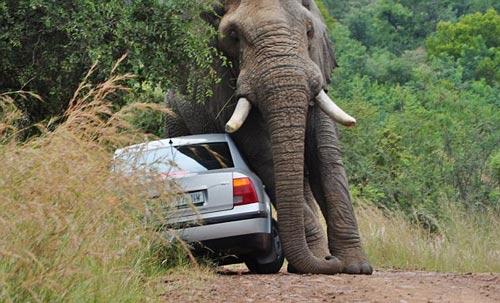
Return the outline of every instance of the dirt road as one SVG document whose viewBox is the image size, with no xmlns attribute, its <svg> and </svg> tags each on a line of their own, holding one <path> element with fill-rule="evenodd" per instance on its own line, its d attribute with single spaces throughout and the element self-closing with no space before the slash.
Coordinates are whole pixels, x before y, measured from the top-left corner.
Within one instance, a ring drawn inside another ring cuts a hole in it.
<svg viewBox="0 0 500 303">
<path fill-rule="evenodd" d="M 199 283 L 188 283 L 181 276 L 171 277 L 165 281 L 167 289 L 165 296 L 166 302 L 321 302 L 393 302 L 400 303 L 423 302 L 428 303 L 437 302 L 500 302 L 500 274 L 456 274 L 425 272 L 377 271 L 371 276 L 338 275 L 334 276 L 314 275 L 296 275 L 283 272 L 275 275 L 256 275 L 250 274 L 242 267 L 220 268 L 216 274 L 206 277 Z"/>
</svg>

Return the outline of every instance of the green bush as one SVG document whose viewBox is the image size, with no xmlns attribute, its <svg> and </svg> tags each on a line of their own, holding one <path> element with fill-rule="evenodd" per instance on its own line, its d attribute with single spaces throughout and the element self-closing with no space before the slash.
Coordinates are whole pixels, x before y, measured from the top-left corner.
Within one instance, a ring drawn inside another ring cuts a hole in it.
<svg viewBox="0 0 500 303">
<path fill-rule="evenodd" d="M 427 40 L 427 47 L 430 56 L 449 56 L 458 61 L 464 68 L 464 80 L 477 79 L 484 79 L 491 84 L 500 82 L 500 14 L 493 9 L 489 9 L 486 13 L 476 13 L 464 16 L 457 23 L 445 22 L 438 23 L 437 31 Z"/>
<path fill-rule="evenodd" d="M 62 113 L 84 75 L 94 62 L 100 62 L 92 80 L 99 81 L 107 77 L 114 62 L 124 54 L 128 54 L 128 58 L 120 67 L 120 72 L 130 72 L 137 76 L 128 85 L 141 91 L 143 81 L 162 88 L 182 86 L 189 92 L 194 92 L 189 83 L 197 82 L 196 98 L 201 98 L 210 93 L 211 82 L 216 78 L 210 66 L 215 50 L 209 46 L 215 32 L 202 21 L 200 12 L 208 9 L 211 1 L 193 0 L 168 0 L 126 1 L 122 0 L 100 1 L 77 0 L 73 1 L 55 1 L 33 0 L 10 1 L 2 0 L 0 4 L 0 92 L 22 90 L 36 92 L 44 101 L 40 102 L 31 98 L 17 101 L 17 105 L 26 113 L 25 126 Z M 116 98 L 117 105 L 124 104 L 123 98 Z"/>
</svg>

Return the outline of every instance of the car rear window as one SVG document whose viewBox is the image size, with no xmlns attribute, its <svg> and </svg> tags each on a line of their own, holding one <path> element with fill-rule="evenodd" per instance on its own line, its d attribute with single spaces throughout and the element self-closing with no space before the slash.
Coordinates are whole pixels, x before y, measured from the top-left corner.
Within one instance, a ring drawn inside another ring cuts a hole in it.
<svg viewBox="0 0 500 303">
<path fill-rule="evenodd" d="M 213 143 L 196 144 L 177 146 L 167 146 L 151 150 L 144 150 L 131 153 L 127 153 L 118 157 L 121 162 L 121 166 L 125 165 L 129 169 L 143 169 L 160 173 L 175 175 L 180 172 L 202 172 L 212 170 L 235 167 L 234 166 L 229 147 L 226 142 L 217 142 Z"/>
</svg>

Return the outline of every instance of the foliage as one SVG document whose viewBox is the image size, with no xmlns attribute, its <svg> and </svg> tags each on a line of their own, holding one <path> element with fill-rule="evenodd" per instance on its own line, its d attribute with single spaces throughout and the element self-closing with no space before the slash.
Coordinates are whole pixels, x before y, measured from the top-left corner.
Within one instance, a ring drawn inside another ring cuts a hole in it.
<svg viewBox="0 0 500 303">
<path fill-rule="evenodd" d="M 211 45 L 215 32 L 199 17 L 201 11 L 209 9 L 211 1 L 191 0 L 134 0 L 87 1 L 0 0 L 0 160 L 3 164 L 0 182 L 0 301 L 77 301 L 87 297 L 89 301 L 142 301 L 159 299 L 155 287 L 166 265 L 182 263 L 187 257 L 176 247 L 168 246 L 153 227 L 140 219 L 144 211 L 143 194 L 131 183 L 110 173 L 110 149 L 144 139 L 144 133 L 161 134 L 161 116 L 155 103 L 161 103 L 165 89 L 175 87 L 199 101 L 208 95 L 215 76 L 210 63 L 218 55 Z M 339 104 L 358 119 L 359 125 L 353 129 L 341 129 L 345 161 L 355 201 L 370 200 L 373 206 L 358 202 L 359 223 L 370 258 L 379 266 L 436 270 L 480 271 L 498 270 L 498 215 L 500 211 L 499 86 L 498 16 L 499 2 L 494 0 L 422 1 L 400 0 L 325 0 L 320 5 L 336 48 L 338 67 L 333 74 L 330 93 Z M 23 129 L 36 123 L 39 135 L 20 144 L 16 139 Z M 126 76 L 109 78 L 116 59 L 126 53 L 129 58 L 115 69 Z M 140 127 L 142 132 L 131 129 L 130 123 Z"/>
<path fill-rule="evenodd" d="M 200 99 L 211 93 L 210 88 L 216 77 L 210 63 L 216 51 L 210 45 L 214 33 L 210 27 L 206 26 L 200 16 L 200 12 L 209 8 L 211 1 L 189 0 L 103 1 L 59 1 L 25 0 L 20 1 L 2 0 L 0 4 L 0 91 L 35 91 L 45 102 L 40 102 L 31 98 L 16 103 L 27 115 L 25 126 L 49 117 L 60 115 L 65 109 L 80 80 L 95 61 L 101 62 L 93 77 L 93 81 L 101 81 L 106 78 L 113 64 L 118 58 L 127 53 L 129 58 L 119 67 L 120 72 L 132 72 L 136 77 L 127 81 L 140 94 L 143 82 L 153 83 L 164 90 L 169 87 L 180 86 L 194 97 Z M 123 98 L 116 98 L 113 102 L 123 105 Z M 191 85 L 197 83 L 196 91 Z"/>
<path fill-rule="evenodd" d="M 500 82 L 500 14 L 493 9 L 489 9 L 485 14 L 477 13 L 464 16 L 456 23 L 444 22 L 439 23 L 436 32 L 428 39 L 427 48 L 430 56 L 449 56 L 458 61 L 461 66 L 464 66 L 464 76 L 466 80 L 473 79 L 484 79 L 492 84 Z"/>
<path fill-rule="evenodd" d="M 361 42 L 369 48 L 385 48 L 394 53 L 399 54 L 406 50 L 415 48 L 421 45 L 428 35 L 435 31 L 438 21 L 454 21 L 462 15 L 478 11 L 483 12 L 490 8 L 500 9 L 499 1 L 487 0 L 465 0 L 461 1 L 449 0 L 442 1 L 426 0 L 417 1 L 407 0 L 359 0 L 351 1 L 323 0 L 333 16 L 347 26 L 352 34 L 353 38 Z"/>
<path fill-rule="evenodd" d="M 369 47 L 374 47 L 378 45 L 385 45 L 389 48 L 400 51 L 406 48 L 411 41 L 408 34 L 403 34 L 400 32 L 407 32 L 411 27 L 410 21 L 413 13 L 406 7 L 396 1 L 388 0 L 381 0 L 372 5 L 366 6 L 352 13 L 346 18 L 346 22 L 354 38 Z"/>
<path fill-rule="evenodd" d="M 470 209 L 485 209 L 500 210 L 498 202 L 499 183 L 495 176 L 498 150 L 500 116 L 498 112 L 498 78 L 488 77 L 467 76 L 472 65 L 477 72 L 478 62 L 494 62 L 493 51 L 497 46 L 494 23 L 498 15 L 493 9 L 465 16 L 456 23 L 439 24 L 436 34 L 432 33 L 434 24 L 441 20 L 451 20 L 456 12 L 455 3 L 428 1 L 398 1 L 397 6 L 385 1 L 354 1 L 335 11 L 342 23 L 324 14 L 335 46 L 339 66 L 333 73 L 330 93 L 344 109 L 355 115 L 359 124 L 353 129 L 342 129 L 345 158 L 353 196 L 371 201 L 379 206 L 402 210 L 410 217 L 416 214 L 422 220 L 430 222 L 445 215 L 439 200 L 459 202 Z M 448 50 L 445 41 L 457 41 L 456 45 L 472 50 L 465 56 L 460 53 L 458 59 L 447 53 L 440 54 L 435 50 Z M 418 29 L 417 18 L 430 18 L 425 31 Z M 459 38 L 465 34 L 472 40 L 480 40 L 481 44 L 460 43 Z M 489 33 L 483 39 L 474 27 L 489 27 Z M 471 25 L 467 30 L 460 30 L 463 23 Z M 491 70 L 494 65 L 481 64 Z M 474 64 L 468 59 L 472 56 L 476 60 Z M 389 25 L 398 24 L 399 29 Z"/>
</svg>

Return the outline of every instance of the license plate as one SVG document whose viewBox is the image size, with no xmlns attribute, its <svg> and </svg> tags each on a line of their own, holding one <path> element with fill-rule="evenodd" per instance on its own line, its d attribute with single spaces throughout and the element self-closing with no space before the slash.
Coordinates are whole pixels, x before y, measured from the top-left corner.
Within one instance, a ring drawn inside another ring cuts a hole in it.
<svg viewBox="0 0 500 303">
<path fill-rule="evenodd" d="M 203 191 L 196 191 L 198 192 L 193 192 L 187 193 L 181 196 L 179 200 L 177 205 L 179 208 L 188 207 L 189 205 L 200 206 L 204 204 L 205 200 L 205 196 Z"/>
</svg>

